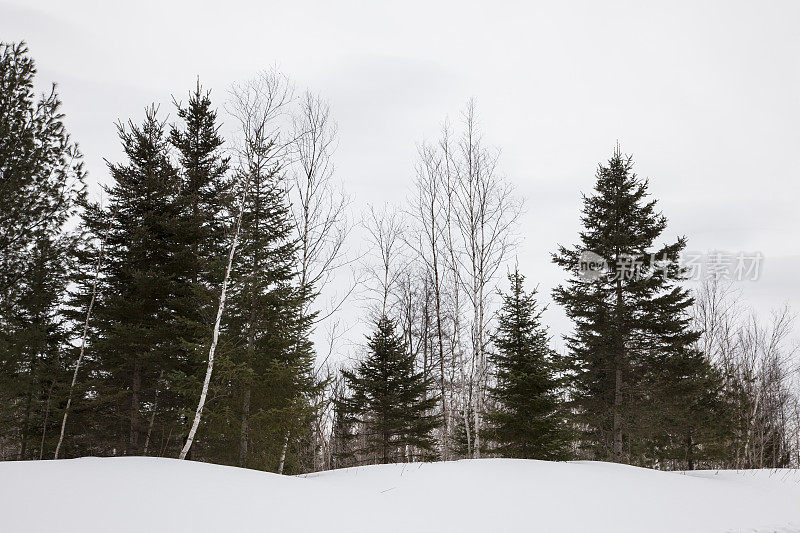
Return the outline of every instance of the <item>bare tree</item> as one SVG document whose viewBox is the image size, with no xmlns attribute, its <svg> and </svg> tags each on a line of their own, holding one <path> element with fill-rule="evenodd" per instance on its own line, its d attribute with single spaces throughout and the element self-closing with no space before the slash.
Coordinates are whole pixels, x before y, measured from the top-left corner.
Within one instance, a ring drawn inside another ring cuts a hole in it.
<svg viewBox="0 0 800 533">
<path fill-rule="evenodd" d="M 703 333 L 696 345 L 720 371 L 733 413 L 733 436 L 729 447 L 734 453 L 733 462 L 721 466 L 740 468 L 758 468 L 784 466 L 797 456 L 798 430 L 798 368 L 796 362 L 797 346 L 790 341 L 794 316 L 787 306 L 774 311 L 766 323 L 747 309 L 733 283 L 718 276 L 712 276 L 702 282 L 696 293 L 693 319 L 695 328 Z"/>
<path fill-rule="evenodd" d="M 317 367 L 314 372 L 314 378 L 325 386 L 317 388 L 311 402 L 314 407 L 315 416 L 311 446 L 311 454 L 313 459 L 312 470 L 317 471 L 331 468 L 332 450 L 332 437 L 331 433 L 334 417 L 334 396 L 341 376 L 339 371 L 331 364 L 330 360 L 339 339 L 343 333 L 339 321 L 334 321 L 328 329 L 327 334 L 327 352 L 321 363 Z"/>
<path fill-rule="evenodd" d="M 487 323 L 490 317 L 489 302 L 497 273 L 515 244 L 513 228 L 521 212 L 521 203 L 514 198 L 512 186 L 497 172 L 498 152 L 483 147 L 476 117 L 474 101 L 470 101 L 463 115 L 465 130 L 458 144 L 456 175 L 453 185 L 456 202 L 454 213 L 461 249 L 456 258 L 464 274 L 462 279 L 468 299 L 472 306 L 471 329 L 471 355 L 468 390 L 473 412 L 473 457 L 480 458 L 480 419 L 484 399 L 487 370 L 485 352 L 487 341 Z"/>
<path fill-rule="evenodd" d="M 449 124 L 445 122 L 438 145 L 442 155 L 442 168 L 445 189 L 443 213 L 444 219 L 443 225 L 445 249 L 444 260 L 446 276 L 445 283 L 449 288 L 449 313 L 451 317 L 450 349 L 451 359 L 449 401 L 451 408 L 449 414 L 452 429 L 452 415 L 456 401 L 460 403 L 460 415 L 463 419 L 466 442 L 467 457 L 472 455 L 472 434 L 470 430 L 468 381 L 462 341 L 462 303 L 461 294 L 463 286 L 461 267 L 458 258 L 461 250 L 459 242 L 457 225 L 455 220 L 458 203 L 456 194 L 458 178 L 458 169 L 457 152 L 453 146 L 453 138 L 451 134 Z M 460 399 L 456 395 L 456 374 L 458 374 Z"/>
<path fill-rule="evenodd" d="M 737 449 L 738 455 L 737 468 L 760 468 L 786 466 L 791 453 L 790 446 L 793 439 L 790 421 L 797 393 L 790 388 L 798 369 L 792 367 L 798 347 L 789 341 L 794 317 L 787 306 L 772 312 L 769 322 L 765 325 L 760 323 L 755 315 L 750 315 L 739 331 L 736 344 L 735 375 L 737 389 L 746 393 L 742 396 L 743 444 Z"/>
<path fill-rule="evenodd" d="M 292 118 L 292 142 L 289 148 L 292 161 L 286 186 L 291 209 L 292 219 L 298 244 L 298 284 L 305 298 L 302 314 L 307 317 L 314 314 L 313 322 L 317 324 L 333 316 L 342 306 L 355 289 L 357 283 L 354 276 L 353 282 L 340 294 L 332 296 L 327 308 L 314 310 L 315 302 L 333 280 L 336 273 L 351 262 L 346 253 L 345 245 L 350 229 L 347 218 L 347 211 L 350 201 L 342 186 L 334 181 L 334 168 L 332 157 L 335 150 L 337 128 L 330 115 L 330 105 L 317 95 L 306 92 L 299 102 L 299 110 Z M 282 473 L 289 441 L 287 433 L 284 441 L 277 473 Z"/>
<path fill-rule="evenodd" d="M 446 180 L 447 160 L 438 146 L 424 144 L 418 148 L 419 159 L 416 170 L 415 192 L 411 202 L 410 211 L 416 222 L 416 230 L 408 240 L 409 245 L 415 250 L 431 281 L 430 286 L 433 298 L 436 342 L 438 353 L 439 381 L 444 425 L 441 441 L 441 455 L 446 461 L 449 457 L 449 441 L 451 417 L 447 401 L 445 339 L 442 295 L 444 282 L 444 262 L 442 256 L 445 252 L 443 227 L 446 223 Z"/>
<path fill-rule="evenodd" d="M 704 280 L 695 292 L 695 302 L 692 310 L 693 328 L 703 333 L 695 346 L 708 357 L 711 362 L 721 367 L 728 374 L 733 370 L 729 365 L 733 364 L 732 354 L 737 333 L 742 317 L 743 311 L 740 291 L 736 290 L 731 281 L 715 275 Z"/>
<path fill-rule="evenodd" d="M 449 441 L 456 404 L 465 426 L 468 456 L 480 457 L 480 429 L 488 370 L 485 352 L 488 341 L 487 328 L 493 312 L 494 288 L 498 273 L 515 245 L 514 227 L 521 211 L 521 203 L 514 198 L 512 186 L 497 171 L 499 152 L 483 146 L 478 128 L 474 102 L 470 101 L 463 115 L 464 132 L 455 138 L 446 122 L 437 144 L 424 143 L 419 147 L 415 184 L 409 210 L 414 222 L 413 230 L 404 235 L 429 283 L 433 306 L 434 352 L 437 360 L 444 426 L 442 433 L 442 454 L 446 459 L 450 456 Z M 463 340 L 469 338 L 469 357 L 464 353 Z M 471 313 L 465 313 L 465 302 L 471 305 Z"/>
<path fill-rule="evenodd" d="M 294 226 L 298 240 L 299 281 L 301 289 L 308 295 L 307 314 L 314 300 L 325 288 L 339 269 L 351 262 L 344 254 L 345 243 L 350 230 L 347 218 L 347 209 L 350 204 L 350 198 L 334 180 L 334 167 L 332 159 L 336 141 L 336 126 L 330 116 L 329 103 L 310 93 L 306 93 L 300 103 L 300 113 L 293 118 L 293 141 L 291 146 L 293 162 L 288 183 L 288 195 L 291 205 Z M 349 288 L 336 304 L 316 319 L 321 321 L 333 314 L 353 289 Z"/>
<path fill-rule="evenodd" d="M 392 299 L 396 288 L 403 275 L 407 260 L 405 253 L 405 243 L 403 239 L 405 227 L 401 212 L 397 208 L 384 205 L 380 210 L 371 205 L 362 223 L 367 232 L 370 249 L 367 254 L 366 272 L 371 293 L 371 299 L 375 304 L 378 316 L 387 316 L 391 313 Z"/>
</svg>

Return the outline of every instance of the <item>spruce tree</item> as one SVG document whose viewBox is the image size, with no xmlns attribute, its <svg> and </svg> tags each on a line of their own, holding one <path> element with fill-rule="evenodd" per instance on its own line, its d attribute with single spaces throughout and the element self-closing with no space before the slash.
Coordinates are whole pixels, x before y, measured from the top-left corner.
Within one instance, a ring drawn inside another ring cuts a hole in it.
<svg viewBox="0 0 800 533">
<path fill-rule="evenodd" d="M 647 466 L 655 466 L 672 469 L 691 470 L 698 468 L 715 468 L 723 461 L 733 459 L 730 443 L 733 426 L 733 415 L 731 399 L 725 391 L 720 371 L 710 363 L 704 354 L 696 350 L 688 350 L 679 356 L 665 357 L 651 364 L 644 378 L 643 390 L 648 391 L 648 400 L 634 412 L 634 424 L 649 431 L 639 441 L 639 449 L 633 449 L 634 454 L 647 457 L 647 461 L 639 461 Z"/>
<path fill-rule="evenodd" d="M 430 413 L 437 404 L 438 398 L 429 394 L 433 386 L 431 380 L 415 370 L 413 354 L 408 353 L 391 320 L 384 316 L 376 322 L 376 329 L 368 340 L 368 355 L 354 371 L 343 371 L 343 376 L 351 393 L 339 406 L 340 413 L 358 426 L 363 446 L 357 453 L 364 460 L 382 463 L 399 462 L 403 460 L 426 459 L 434 457 L 435 441 L 431 433 L 438 425 L 438 418 Z"/>
<path fill-rule="evenodd" d="M 177 104 L 177 115 L 183 124 L 172 126 L 169 139 L 171 144 L 177 150 L 180 176 L 180 200 L 183 212 L 182 221 L 184 227 L 187 259 L 185 274 L 194 286 L 194 290 L 202 292 L 203 299 L 208 299 L 209 287 L 218 287 L 224 269 L 229 229 L 227 222 L 231 215 L 232 203 L 232 181 L 227 175 L 229 168 L 229 159 L 223 155 L 224 140 L 221 136 L 216 112 L 213 108 L 209 92 L 204 92 L 198 81 L 197 88 L 190 93 L 187 105 Z"/>
<path fill-rule="evenodd" d="M 220 352 L 219 370 L 213 384 L 214 393 L 222 399 L 209 407 L 198 444 L 202 452 L 218 462 L 275 471 L 284 463 L 286 472 L 297 471 L 306 460 L 302 443 L 310 430 L 313 410 L 310 400 L 318 385 L 313 378 L 314 351 L 308 335 L 315 315 L 303 315 L 306 295 L 296 284 L 296 244 L 293 235 L 281 167 L 277 158 L 272 164 L 238 169 L 238 181 L 247 191 L 240 191 L 245 200 L 239 247 L 234 262 Z M 270 146 L 256 146 L 254 151 L 269 152 Z"/>
<path fill-rule="evenodd" d="M 85 197 L 84 174 L 81 155 L 65 129 L 55 85 L 38 99 L 34 93 L 35 65 L 24 43 L 0 43 L 0 363 L 0 440 L 8 443 L 7 450 L 14 450 L 14 458 L 29 459 L 42 457 L 50 453 L 57 419 L 54 412 L 64 391 L 63 382 L 69 363 L 68 325 L 60 311 L 74 267 L 77 235 L 65 226 L 76 214 Z"/>
<path fill-rule="evenodd" d="M 582 229 L 577 246 L 570 248 L 560 246 L 552 260 L 572 275 L 568 282 L 554 289 L 554 299 L 563 306 L 574 323 L 574 332 L 566 338 L 574 374 L 573 405 L 579 427 L 584 428 L 583 447 L 594 458 L 643 464 L 654 461 L 653 436 L 665 436 L 671 432 L 671 423 L 660 408 L 671 402 L 688 402 L 674 386 L 680 373 L 692 372 L 681 381 L 694 387 L 703 387 L 707 363 L 698 368 L 692 346 L 699 334 L 691 329 L 687 311 L 694 301 L 681 283 L 685 275 L 678 258 L 686 243 L 685 237 L 659 247 L 655 244 L 666 228 L 667 220 L 656 208 L 656 201 L 648 196 L 648 182 L 634 174 L 632 158 L 623 156 L 618 146 L 608 163 L 598 167 L 594 193 L 583 198 Z"/>
<path fill-rule="evenodd" d="M 192 296 L 187 292 L 184 271 L 186 265 L 181 230 L 182 203 L 180 199 L 181 181 L 177 170 L 170 160 L 170 147 L 164 122 L 158 119 L 156 107 L 149 107 L 141 127 L 131 123 L 117 126 L 127 161 L 122 164 L 108 164 L 114 183 L 106 188 L 107 205 L 91 204 L 85 213 L 84 222 L 89 236 L 97 246 L 90 247 L 84 258 L 85 263 L 74 303 L 76 314 L 82 318 L 87 306 L 99 243 L 108 226 L 108 234 L 87 349 L 86 375 L 81 380 L 86 405 L 77 408 L 69 423 L 89 434 L 93 453 L 140 455 L 153 431 L 149 421 L 160 424 L 155 433 L 161 436 L 160 449 L 169 454 L 180 445 L 173 429 L 179 426 L 181 413 L 173 403 L 171 411 L 153 419 L 151 410 L 158 404 L 163 406 L 169 394 L 164 380 L 184 368 L 188 357 L 183 337 L 182 310 L 186 309 Z"/>
<path fill-rule="evenodd" d="M 162 403 L 172 401 L 179 407 L 187 410 L 197 402 L 199 388 L 203 380 L 224 272 L 229 251 L 231 230 L 229 221 L 232 215 L 232 179 L 228 176 L 229 160 L 223 154 L 224 141 L 220 134 L 220 126 L 208 92 L 203 90 L 198 82 L 186 104 L 176 103 L 177 113 L 181 123 L 171 126 L 169 140 L 177 153 L 180 193 L 177 199 L 180 211 L 176 233 L 180 246 L 180 252 L 182 296 L 178 301 L 184 304 L 176 313 L 178 317 L 176 335 L 180 336 L 187 359 L 169 378 L 172 391 L 165 397 L 162 393 Z"/>
<path fill-rule="evenodd" d="M 495 369 L 496 384 L 489 389 L 490 397 L 495 406 L 487 415 L 493 437 L 497 444 L 497 452 L 506 457 L 534 459 L 562 459 L 566 457 L 566 449 L 569 439 L 558 395 L 562 385 L 558 376 L 557 355 L 549 346 L 547 331 L 540 323 L 542 310 L 536 308 L 535 291 L 526 294 L 523 287 L 524 277 L 516 270 L 508 276 L 511 285 L 509 294 L 503 295 L 503 304 L 498 316 L 497 330 L 491 337 L 495 350 L 489 354 Z"/>
</svg>

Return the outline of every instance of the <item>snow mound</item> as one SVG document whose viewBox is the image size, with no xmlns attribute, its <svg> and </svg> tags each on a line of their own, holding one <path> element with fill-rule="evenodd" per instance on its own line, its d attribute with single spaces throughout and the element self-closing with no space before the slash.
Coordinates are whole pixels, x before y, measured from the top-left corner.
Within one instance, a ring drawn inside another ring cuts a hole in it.
<svg viewBox="0 0 800 533">
<path fill-rule="evenodd" d="M 693 532 L 800 532 L 800 471 L 776 470 L 672 473 L 599 462 L 559 463 L 503 459 L 368 466 L 292 477 L 195 462 L 150 458 L 86 458 L 71 460 L 0 463 L 0 532 L 152 532 L 156 531 L 215 532 L 261 531 L 268 532 L 478 533 L 531 531 L 540 532 L 688 533 Z"/>
</svg>

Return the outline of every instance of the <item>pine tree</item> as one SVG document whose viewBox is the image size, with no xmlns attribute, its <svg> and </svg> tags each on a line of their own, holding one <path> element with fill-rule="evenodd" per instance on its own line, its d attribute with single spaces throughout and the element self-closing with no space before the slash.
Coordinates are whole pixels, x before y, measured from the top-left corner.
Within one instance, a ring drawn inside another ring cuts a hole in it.
<svg viewBox="0 0 800 533">
<path fill-rule="evenodd" d="M 186 264 L 181 231 L 182 203 L 180 197 L 181 181 L 177 170 L 170 160 L 170 148 L 165 123 L 157 118 L 157 108 L 149 107 L 141 127 L 131 123 L 117 126 L 127 160 L 125 164 L 108 164 L 114 183 L 105 189 L 108 200 L 107 206 L 91 205 L 84 216 L 84 223 L 90 236 L 98 243 L 109 228 L 94 311 L 91 322 L 86 371 L 81 387 L 92 393 L 80 395 L 89 398 L 70 420 L 73 446 L 83 446 L 75 440 L 84 433 L 93 453 L 141 455 L 152 428 L 148 427 L 154 405 L 172 404 L 172 412 L 164 412 L 156 419 L 162 426 L 157 433 L 161 435 L 160 448 L 166 453 L 180 446 L 178 431 L 167 436 L 170 428 L 179 427 L 181 413 L 165 389 L 164 379 L 183 369 L 188 359 L 182 313 L 191 298 L 183 275 Z M 91 279 L 99 245 L 87 251 L 74 307 L 79 317 L 84 313 L 89 299 Z"/>
<path fill-rule="evenodd" d="M 66 131 L 55 85 L 38 100 L 34 94 L 35 64 L 24 43 L 0 43 L 0 354 L 0 441 L 5 443 L 4 449 L 15 451 L 15 458 L 29 459 L 44 457 L 44 449 L 51 446 L 57 420 L 54 411 L 59 402 L 68 360 L 68 326 L 60 312 L 74 265 L 77 235 L 64 227 L 78 210 L 85 197 L 84 174 L 81 155 Z"/>
<path fill-rule="evenodd" d="M 561 383 L 557 375 L 557 355 L 550 347 L 547 332 L 540 322 L 542 310 L 537 309 L 534 291 L 526 293 L 523 287 L 524 277 L 517 270 L 508 276 L 511 286 L 509 294 L 503 295 L 503 304 L 498 316 L 498 326 L 491 338 L 496 350 L 489 355 L 495 369 L 496 384 L 489 389 L 490 397 L 497 406 L 486 415 L 493 436 L 498 445 L 497 450 L 502 456 L 533 459 L 562 459 L 566 457 L 566 448 L 569 438 L 559 400 L 558 393 Z"/>
<path fill-rule="evenodd" d="M 574 332 L 566 337 L 574 373 L 573 407 L 579 427 L 586 428 L 582 443 L 593 458 L 644 463 L 653 460 L 652 436 L 670 434 L 670 422 L 658 408 L 678 392 L 669 383 L 677 383 L 678 374 L 691 370 L 692 374 L 681 380 L 693 387 L 702 387 L 703 369 L 691 368 L 694 355 L 691 345 L 700 335 L 691 329 L 687 310 L 694 302 L 689 292 L 680 285 L 684 273 L 678 257 L 685 246 L 685 237 L 660 247 L 654 245 L 666 228 L 666 218 L 656 210 L 656 201 L 648 197 L 648 181 L 635 176 L 631 157 L 623 157 L 618 147 L 607 164 L 598 168 L 594 195 L 584 196 L 582 222 L 584 227 L 579 236 L 579 244 L 572 248 L 560 247 L 552 260 L 573 275 L 568 283 L 554 289 L 554 299 L 563 306 L 574 323 Z M 656 406 L 645 417 L 648 405 Z M 685 402 L 685 398 L 672 398 L 677 402 Z"/>
<path fill-rule="evenodd" d="M 340 411 L 359 427 L 364 448 L 357 452 L 365 460 L 386 463 L 417 459 L 428 459 L 433 457 L 436 443 L 431 433 L 438 425 L 438 418 L 431 413 L 438 401 L 437 397 L 429 394 L 434 384 L 420 372 L 415 371 L 413 355 L 408 353 L 391 320 L 384 316 L 376 322 L 376 330 L 368 339 L 368 356 L 360 363 L 355 371 L 343 371 L 343 376 L 351 393 L 339 406 Z"/>
</svg>

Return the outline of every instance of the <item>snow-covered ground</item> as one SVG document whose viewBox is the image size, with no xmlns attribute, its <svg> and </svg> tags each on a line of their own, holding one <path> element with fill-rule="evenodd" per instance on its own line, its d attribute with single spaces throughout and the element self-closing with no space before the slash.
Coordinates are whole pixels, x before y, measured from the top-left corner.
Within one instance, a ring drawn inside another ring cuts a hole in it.
<svg viewBox="0 0 800 533">
<path fill-rule="evenodd" d="M 653 533 L 726 532 L 800 532 L 800 470 L 671 473 L 598 462 L 555 463 L 536 461 L 493 459 L 439 463 L 368 466 L 294 477 L 171 459 L 139 458 L 86 458 L 73 460 L 0 463 L 0 532 L 179 532 L 341 532 L 404 533 L 575 532 Z"/>
</svg>

